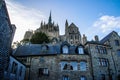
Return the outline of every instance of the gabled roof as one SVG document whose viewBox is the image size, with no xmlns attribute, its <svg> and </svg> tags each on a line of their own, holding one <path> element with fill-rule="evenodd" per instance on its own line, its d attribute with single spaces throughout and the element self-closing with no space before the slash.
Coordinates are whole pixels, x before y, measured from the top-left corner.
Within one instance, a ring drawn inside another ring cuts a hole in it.
<svg viewBox="0 0 120 80">
<path fill-rule="evenodd" d="M 113 33 L 117 34 L 117 32 L 113 31 L 110 33 L 100 41 L 100 43 L 104 43 L 105 42 L 111 37 Z"/>
<path fill-rule="evenodd" d="M 71 23 L 69 27 L 78 27 L 73 23 Z"/>
</svg>

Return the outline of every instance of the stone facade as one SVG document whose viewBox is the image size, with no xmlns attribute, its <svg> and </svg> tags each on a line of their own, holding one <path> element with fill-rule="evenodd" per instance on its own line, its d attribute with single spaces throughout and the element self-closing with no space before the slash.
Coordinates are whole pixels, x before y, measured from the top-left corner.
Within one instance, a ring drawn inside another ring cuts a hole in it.
<svg viewBox="0 0 120 80">
<path fill-rule="evenodd" d="M 5 69 L 8 65 L 9 61 L 9 54 L 11 49 L 11 45 L 13 37 L 15 31 L 15 27 L 12 27 L 12 24 L 11 24 L 7 10 L 6 4 L 5 4 L 4 0 L 0 0 L 0 79 L 3 79 L 3 75 L 5 74 L 3 74 Z"/>
<path fill-rule="evenodd" d="M 29 39 L 30 40 L 33 34 L 34 34 L 32 30 L 28 30 L 30 31 L 26 31 L 24 37 L 24 39 Z"/>
<path fill-rule="evenodd" d="M 101 40 L 101 43 L 103 43 L 111 46 L 112 48 L 112 52 L 113 60 L 115 64 L 114 63 L 115 67 L 115 68 L 117 76 L 120 75 L 120 60 L 119 62 L 120 58 L 120 37 L 117 32 L 113 31 L 111 33 L 106 36 L 106 37 Z"/>
<path fill-rule="evenodd" d="M 64 75 L 65 76 L 67 76 L 71 79 L 69 80 L 79 80 L 81 76 L 85 76 L 88 80 L 92 80 L 91 71 L 91 69 L 89 61 L 90 59 L 88 55 L 67 55 L 61 54 L 59 55 L 43 56 L 37 56 L 32 58 L 31 63 L 31 75 L 30 73 L 31 78 L 29 79 L 34 80 L 63 80 Z M 62 64 L 60 64 L 64 61 L 69 63 L 74 62 L 78 63 L 77 64 L 77 70 L 62 70 L 61 67 L 62 69 Z M 86 71 L 82 71 L 79 69 L 80 63 L 80 61 L 86 61 L 87 63 L 87 69 Z M 44 68 L 48 69 L 48 75 L 40 75 L 39 71 L 40 73 L 40 71 L 38 70 L 42 68 Z"/>
<path fill-rule="evenodd" d="M 117 77 L 116 63 L 120 62 L 115 62 L 114 57 L 115 57 L 112 49 L 111 46 L 104 44 L 101 43 L 97 37 L 96 41 L 87 41 L 84 46 L 80 44 L 81 45 L 72 45 L 67 42 L 67 41 L 57 44 L 35 44 L 23 45 L 18 48 L 14 54 L 18 59 L 22 61 L 28 66 L 29 66 L 28 69 L 27 73 L 29 74 L 28 77 L 28 79 L 35 80 L 80 80 L 84 79 L 91 80 L 118 80 Z"/>
<path fill-rule="evenodd" d="M 69 25 L 66 19 L 65 28 L 65 37 L 66 39 L 65 40 L 72 45 L 77 45 L 81 43 L 82 43 L 81 40 L 81 35 L 77 26 L 73 23 L 72 23 Z"/>
<path fill-rule="evenodd" d="M 26 70 L 26 66 L 15 58 L 14 56 L 10 56 L 10 59 L 9 64 L 7 69 L 4 73 L 5 77 L 4 80 L 24 80 L 25 78 Z"/>
<path fill-rule="evenodd" d="M 111 47 L 109 46 L 104 45 L 97 42 L 91 41 L 93 42 L 88 42 L 84 45 L 87 45 L 85 46 L 88 51 L 89 49 L 89 53 L 91 57 L 91 62 L 92 64 L 91 65 L 93 70 L 92 71 L 93 75 L 93 79 L 96 80 L 117 80 L 116 76 L 116 72 L 114 63 L 112 53 Z"/>
</svg>

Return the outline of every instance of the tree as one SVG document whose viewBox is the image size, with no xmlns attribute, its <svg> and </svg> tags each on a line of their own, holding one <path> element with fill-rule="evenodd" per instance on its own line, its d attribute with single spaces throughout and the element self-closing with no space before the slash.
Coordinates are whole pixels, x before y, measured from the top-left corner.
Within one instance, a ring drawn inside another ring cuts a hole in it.
<svg viewBox="0 0 120 80">
<path fill-rule="evenodd" d="M 45 42 L 45 43 L 49 43 L 50 41 L 48 36 L 44 33 L 40 32 L 36 32 L 35 35 L 34 33 L 30 41 L 30 42 L 34 44 L 41 44 Z"/>
</svg>

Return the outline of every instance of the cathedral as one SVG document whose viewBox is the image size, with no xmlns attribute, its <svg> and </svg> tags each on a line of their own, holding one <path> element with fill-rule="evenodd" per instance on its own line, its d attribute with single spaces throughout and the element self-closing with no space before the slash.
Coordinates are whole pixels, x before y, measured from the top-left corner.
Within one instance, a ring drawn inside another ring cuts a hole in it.
<svg viewBox="0 0 120 80">
<path fill-rule="evenodd" d="M 36 44 L 30 44 L 32 43 L 27 44 L 23 44 L 21 45 L 17 48 L 16 49 L 13 54 L 17 59 L 23 62 L 27 66 L 26 75 L 26 80 L 74 80 L 120 80 L 120 37 L 117 32 L 113 31 L 103 38 L 104 39 L 99 40 L 99 37 L 96 35 L 92 41 L 88 41 L 84 33 L 82 38 L 81 35 L 79 31 L 79 29 L 74 23 L 68 24 L 68 22 L 66 19 L 65 26 L 65 33 L 64 35 L 60 35 L 59 32 L 59 26 L 53 22 L 52 23 L 51 11 L 49 16 L 48 23 L 42 22 L 41 23 L 40 28 L 39 28 L 34 31 L 27 31 L 25 34 L 24 39 L 30 39 L 32 35 L 36 32 L 43 32 L 47 35 L 48 35 L 51 40 L 51 42 L 50 43 Z"/>
<path fill-rule="evenodd" d="M 66 19 L 65 26 L 65 34 L 64 35 L 60 35 L 59 32 L 59 25 L 54 23 L 53 21 L 52 23 L 52 18 L 51 13 L 50 11 L 49 20 L 48 18 L 48 23 L 46 23 L 42 21 L 40 27 L 34 31 L 26 31 L 25 36 L 24 34 L 24 39 L 31 39 L 32 35 L 36 32 L 42 32 L 46 34 L 49 38 L 51 41 L 52 42 L 61 42 L 66 41 L 72 45 L 77 45 L 81 43 L 82 43 L 81 40 L 81 35 L 77 26 L 73 23 L 72 23 L 69 25 L 67 20 Z"/>
</svg>

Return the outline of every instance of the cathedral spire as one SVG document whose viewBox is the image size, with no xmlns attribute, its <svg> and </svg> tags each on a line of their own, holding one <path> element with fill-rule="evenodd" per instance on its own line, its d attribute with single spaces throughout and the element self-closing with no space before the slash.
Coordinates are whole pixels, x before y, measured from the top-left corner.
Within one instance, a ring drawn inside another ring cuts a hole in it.
<svg viewBox="0 0 120 80">
<path fill-rule="evenodd" d="M 68 32 L 68 22 L 66 18 L 65 27 L 65 36 Z"/>
<path fill-rule="evenodd" d="M 51 11 L 50 12 L 48 23 L 51 24 L 52 22 Z"/>
<path fill-rule="evenodd" d="M 66 18 L 65 28 L 66 27 L 68 27 L 68 22 Z"/>
</svg>

